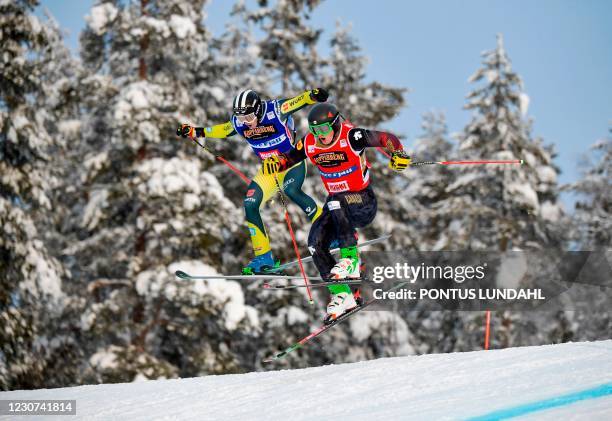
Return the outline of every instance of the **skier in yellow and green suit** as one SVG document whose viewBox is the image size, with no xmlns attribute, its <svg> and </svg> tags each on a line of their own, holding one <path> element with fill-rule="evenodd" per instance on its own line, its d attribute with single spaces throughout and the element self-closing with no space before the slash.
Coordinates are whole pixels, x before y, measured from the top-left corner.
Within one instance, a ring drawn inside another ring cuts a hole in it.
<svg viewBox="0 0 612 421">
<path fill-rule="evenodd" d="M 291 149 L 304 147 L 301 142 L 293 146 L 294 134 L 294 122 L 291 114 L 309 105 L 326 101 L 329 95 L 325 89 L 320 88 L 306 91 L 297 96 L 288 99 L 262 100 L 254 90 L 244 90 L 236 96 L 233 103 L 233 114 L 230 121 L 209 127 L 195 127 L 183 124 L 177 129 L 177 134 L 183 137 L 202 138 L 206 137 L 220 139 L 238 135 L 245 139 L 258 157 L 262 160 L 275 155 L 288 153 Z M 244 200 L 245 214 L 255 256 L 243 270 L 243 274 L 254 274 L 266 272 L 279 264 L 273 257 L 269 238 L 260 214 L 260 207 L 276 193 L 277 186 L 273 175 L 266 175 L 260 169 L 249 185 Z M 320 216 L 322 210 L 315 201 L 301 190 L 306 173 L 306 163 L 302 161 L 278 174 L 277 179 L 285 194 L 300 207 L 312 222 Z"/>
</svg>

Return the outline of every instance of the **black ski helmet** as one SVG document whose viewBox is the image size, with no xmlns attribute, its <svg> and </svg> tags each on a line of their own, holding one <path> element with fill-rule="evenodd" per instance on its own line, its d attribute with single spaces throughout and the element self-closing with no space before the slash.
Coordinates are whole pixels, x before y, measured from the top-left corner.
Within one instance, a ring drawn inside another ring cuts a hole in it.
<svg viewBox="0 0 612 421">
<path fill-rule="evenodd" d="M 338 133 L 341 124 L 340 119 L 340 114 L 337 108 L 334 104 L 325 102 L 326 103 L 319 103 L 313 106 L 308 115 L 308 122 L 309 126 L 320 125 L 326 123 L 330 123 L 334 132 L 334 133 Z"/>
<path fill-rule="evenodd" d="M 263 116 L 263 106 L 262 101 L 258 93 L 254 91 L 249 89 L 241 92 L 234 98 L 233 107 L 233 111 L 235 115 L 247 115 L 253 112 L 259 121 Z"/>
</svg>

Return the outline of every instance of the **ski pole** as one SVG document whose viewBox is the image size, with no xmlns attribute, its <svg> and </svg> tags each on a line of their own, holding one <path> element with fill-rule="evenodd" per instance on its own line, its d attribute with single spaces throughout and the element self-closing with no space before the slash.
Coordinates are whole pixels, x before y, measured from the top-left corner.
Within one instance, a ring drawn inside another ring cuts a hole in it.
<svg viewBox="0 0 612 421">
<path fill-rule="evenodd" d="M 193 141 L 203 149 L 213 155 L 216 159 L 224 164 L 244 181 L 248 185 L 252 181 L 248 177 L 237 168 L 224 158 L 222 156 L 217 154 L 209 149 L 204 145 L 199 142 L 195 137 L 189 137 Z"/>
<path fill-rule="evenodd" d="M 273 174 L 274 178 L 285 214 L 285 218 L 292 241 L 293 245 L 297 258 L 299 266 L 309 298 L 309 304 L 315 304 L 312 296 L 310 284 L 307 276 L 305 272 L 297 243 L 292 226 L 291 220 L 289 215 L 288 208 L 286 201 L 276 174 Z"/>
<path fill-rule="evenodd" d="M 428 161 L 413 162 L 409 165 L 411 166 L 436 165 L 470 165 L 493 164 L 524 164 L 524 162 L 521 158 L 521 160 L 486 160 L 464 161 Z"/>
<path fill-rule="evenodd" d="M 410 166 L 437 165 L 471 165 L 494 164 L 524 164 L 524 160 L 520 159 L 521 160 L 489 160 L 457 161 L 423 161 L 411 162 Z M 388 158 L 392 157 L 384 150 L 380 147 L 376 149 Z"/>
</svg>

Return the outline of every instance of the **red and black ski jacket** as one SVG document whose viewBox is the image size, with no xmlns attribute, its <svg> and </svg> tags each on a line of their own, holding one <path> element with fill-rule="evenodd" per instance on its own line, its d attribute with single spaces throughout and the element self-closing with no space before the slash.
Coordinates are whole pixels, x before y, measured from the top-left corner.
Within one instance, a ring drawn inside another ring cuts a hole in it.
<svg viewBox="0 0 612 421">
<path fill-rule="evenodd" d="M 364 153 L 365 149 L 369 147 L 381 147 L 391 152 L 403 149 L 399 139 L 394 135 L 390 133 L 358 128 L 345 121 L 341 125 L 340 131 L 333 143 L 327 146 L 320 144 L 311 132 L 296 142 L 295 148 L 284 154 L 281 160 L 281 171 L 290 167 L 307 158 L 318 168 L 325 188 L 330 194 L 348 191 L 356 192 L 365 189 L 369 184 L 369 171 L 370 165 Z"/>
</svg>

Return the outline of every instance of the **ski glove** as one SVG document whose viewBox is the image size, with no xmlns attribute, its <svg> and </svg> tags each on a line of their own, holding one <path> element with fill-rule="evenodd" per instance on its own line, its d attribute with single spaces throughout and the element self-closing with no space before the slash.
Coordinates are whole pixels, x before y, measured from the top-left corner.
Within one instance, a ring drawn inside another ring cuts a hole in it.
<svg viewBox="0 0 612 421">
<path fill-rule="evenodd" d="M 195 127 L 185 124 L 181 124 L 176 132 L 178 136 L 185 138 L 189 137 L 194 138 L 205 137 L 204 128 L 202 127 Z"/>
<path fill-rule="evenodd" d="M 263 160 L 262 165 L 262 170 L 263 174 L 268 175 L 275 175 L 280 171 L 281 163 L 280 159 L 277 155 L 273 155 Z"/>
<path fill-rule="evenodd" d="M 389 163 L 389 168 L 395 171 L 402 171 L 406 169 L 410 164 L 411 160 L 410 156 L 406 154 L 403 150 L 396 150 L 391 153 L 391 157 Z"/>
<path fill-rule="evenodd" d="M 329 95 L 328 91 L 322 88 L 318 88 L 310 91 L 310 98 L 315 101 L 318 102 L 324 102 L 328 99 Z"/>
</svg>

